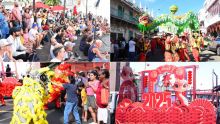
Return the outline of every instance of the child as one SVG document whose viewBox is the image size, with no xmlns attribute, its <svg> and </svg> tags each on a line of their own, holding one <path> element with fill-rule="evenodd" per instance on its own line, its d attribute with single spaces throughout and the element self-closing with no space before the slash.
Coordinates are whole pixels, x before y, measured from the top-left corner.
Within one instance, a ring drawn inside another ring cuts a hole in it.
<svg viewBox="0 0 220 124">
<path fill-rule="evenodd" d="M 82 105 L 83 109 L 82 118 L 84 121 L 85 122 L 87 122 L 87 113 L 88 109 L 87 100 L 87 96 L 85 86 L 83 83 L 79 83 L 81 84 L 78 84 L 78 86 L 81 91 L 81 93 Z"/>
</svg>

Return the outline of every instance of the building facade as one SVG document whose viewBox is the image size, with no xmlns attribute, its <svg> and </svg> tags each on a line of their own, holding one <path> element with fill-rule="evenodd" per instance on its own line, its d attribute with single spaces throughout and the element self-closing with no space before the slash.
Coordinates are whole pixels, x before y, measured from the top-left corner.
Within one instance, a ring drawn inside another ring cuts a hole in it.
<svg viewBox="0 0 220 124">
<path fill-rule="evenodd" d="M 111 39 L 114 40 L 118 39 L 119 38 L 124 37 L 127 41 L 131 37 L 141 36 L 143 34 L 138 30 L 137 26 L 138 22 L 138 18 L 137 17 L 142 14 L 141 8 L 140 10 L 135 4 L 134 4 L 128 0 L 111 0 L 110 8 L 111 10 L 110 14 L 111 18 Z"/>
<path fill-rule="evenodd" d="M 212 34 L 214 34 L 218 36 L 219 34 L 220 36 L 220 0 L 205 0 L 203 7 L 199 12 L 198 16 L 200 23 L 201 29 L 206 33 L 214 35 Z"/>
</svg>

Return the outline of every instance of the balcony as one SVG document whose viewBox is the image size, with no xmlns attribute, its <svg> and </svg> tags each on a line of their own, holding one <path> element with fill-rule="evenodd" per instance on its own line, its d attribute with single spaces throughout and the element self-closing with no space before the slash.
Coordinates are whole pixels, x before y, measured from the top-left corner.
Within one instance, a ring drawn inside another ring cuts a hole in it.
<svg viewBox="0 0 220 124">
<path fill-rule="evenodd" d="M 205 27 L 208 27 L 220 21 L 220 13 L 215 15 L 214 16 L 208 15 L 205 20 L 204 25 L 205 23 Z"/>
<path fill-rule="evenodd" d="M 135 25 L 138 24 L 138 19 L 128 14 L 124 13 L 124 12 L 119 10 L 112 7 L 111 8 L 111 17 L 113 17 L 127 22 Z"/>
</svg>

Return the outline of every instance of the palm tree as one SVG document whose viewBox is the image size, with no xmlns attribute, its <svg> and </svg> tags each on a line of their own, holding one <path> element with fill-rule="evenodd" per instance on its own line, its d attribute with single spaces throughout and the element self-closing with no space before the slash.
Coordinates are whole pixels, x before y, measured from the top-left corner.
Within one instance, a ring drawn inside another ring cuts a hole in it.
<svg viewBox="0 0 220 124">
<path fill-rule="evenodd" d="M 53 6 L 60 5 L 61 4 L 61 0 L 43 0 L 43 1 L 46 5 Z"/>
</svg>

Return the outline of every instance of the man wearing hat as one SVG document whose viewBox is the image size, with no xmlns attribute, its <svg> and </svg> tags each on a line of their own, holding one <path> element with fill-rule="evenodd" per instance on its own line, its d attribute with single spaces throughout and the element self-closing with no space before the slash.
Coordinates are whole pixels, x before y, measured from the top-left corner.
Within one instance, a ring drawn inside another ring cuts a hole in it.
<svg viewBox="0 0 220 124">
<path fill-rule="evenodd" d="M 22 59 L 23 61 L 27 61 L 28 59 L 29 54 L 27 53 L 26 52 L 26 47 L 25 47 L 21 44 L 20 35 L 21 28 L 19 27 L 13 27 L 13 29 L 12 27 L 10 31 L 10 35 L 7 39 L 8 42 L 12 44 L 12 54 L 13 58 L 17 60 Z"/>
<path fill-rule="evenodd" d="M 11 43 L 7 42 L 7 40 L 5 39 L 1 39 L 0 42 L 0 62 L 7 62 L 14 61 L 14 57 L 13 59 L 11 52 L 12 54 L 11 47 Z"/>
</svg>

